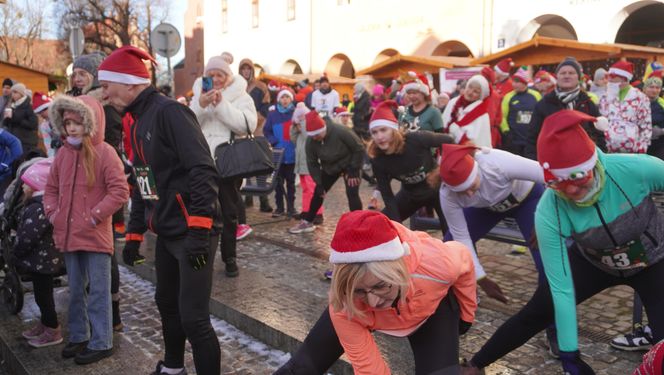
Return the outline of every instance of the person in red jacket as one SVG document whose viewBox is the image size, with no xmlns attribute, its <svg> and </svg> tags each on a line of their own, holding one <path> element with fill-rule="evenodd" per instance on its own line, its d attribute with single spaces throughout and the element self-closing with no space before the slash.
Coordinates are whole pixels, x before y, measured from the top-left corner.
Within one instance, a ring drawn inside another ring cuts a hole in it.
<svg viewBox="0 0 664 375">
<path fill-rule="evenodd" d="M 510 77 L 510 71 L 514 64 L 511 58 L 505 58 L 497 63 L 494 67 L 494 71 L 496 72 L 496 79 L 495 86 L 498 93 L 501 97 L 501 99 L 508 93 L 513 90 L 512 81 Z"/>
<path fill-rule="evenodd" d="M 49 110 L 49 116 L 55 129 L 61 134 L 66 135 L 66 141 L 57 153 L 48 178 L 43 200 L 44 212 L 53 225 L 53 237 L 56 246 L 64 255 L 68 276 L 70 294 L 68 318 L 69 334 L 68 342 L 61 354 L 66 358 L 74 357 L 77 364 L 89 364 L 110 356 L 113 348 L 111 292 L 111 259 L 114 249 L 111 217 L 128 199 L 129 193 L 122 163 L 113 147 L 104 142 L 105 116 L 102 104 L 91 96 L 83 95 L 76 98 L 62 96 L 55 99 Z"/>
<path fill-rule="evenodd" d="M 466 333 L 473 323 L 477 305 L 475 275 L 470 251 L 457 241 L 444 243 L 423 232 L 413 232 L 376 211 L 355 211 L 344 214 L 340 219 L 331 243 L 330 261 L 334 266 L 328 307 L 308 335 L 303 344 L 285 365 L 276 371 L 275 375 L 306 375 L 323 374 L 344 352 L 351 363 L 356 375 L 387 375 L 391 373 L 374 340 L 372 332 L 376 330 L 395 337 L 408 337 L 415 359 L 415 375 L 434 374 L 458 374 L 460 370 L 459 361 L 459 335 Z"/>
<path fill-rule="evenodd" d="M 495 87 L 496 77 L 496 72 L 489 67 L 483 67 L 480 73 L 488 81 L 490 92 L 487 105 L 487 112 L 489 116 L 491 129 L 491 133 L 492 147 L 496 148 L 500 148 L 502 144 L 500 128 L 502 120 L 502 110 L 501 106 L 502 100 L 502 96 L 497 91 Z"/>
</svg>

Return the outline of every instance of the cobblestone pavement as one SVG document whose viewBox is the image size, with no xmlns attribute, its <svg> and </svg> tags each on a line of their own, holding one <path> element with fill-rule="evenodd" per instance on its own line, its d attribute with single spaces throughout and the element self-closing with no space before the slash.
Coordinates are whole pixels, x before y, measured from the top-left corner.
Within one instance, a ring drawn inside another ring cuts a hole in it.
<svg viewBox="0 0 664 375">
<path fill-rule="evenodd" d="M 254 233 L 246 240 L 239 243 L 238 251 L 241 267 L 258 272 L 277 283 L 282 283 L 284 288 L 295 288 L 322 297 L 326 295 L 329 284 L 321 280 L 322 272 L 329 266 L 326 262 L 329 244 L 339 216 L 348 209 L 342 185 L 338 183 L 327 196 L 325 204 L 325 223 L 312 233 L 293 235 L 287 233 L 287 229 L 297 221 L 284 218 L 274 218 L 253 208 L 247 210 L 249 224 L 253 225 Z M 462 356 L 469 357 L 480 348 L 497 328 L 529 299 L 536 287 L 537 275 L 530 255 L 510 255 L 511 246 L 493 241 L 483 240 L 478 243 L 480 257 L 489 275 L 500 284 L 510 301 L 507 306 L 490 300 L 480 291 L 481 301 L 476 323 L 470 333 L 462 341 Z M 640 361 L 642 353 L 630 353 L 614 350 L 608 344 L 608 339 L 615 335 L 629 331 L 631 324 L 632 290 L 626 287 L 617 287 L 609 289 L 587 301 L 579 307 L 580 341 L 581 351 L 599 374 L 615 375 L 620 374 L 630 374 Z M 510 354 L 489 368 L 488 374 L 557 374 L 560 370 L 559 362 L 548 357 L 544 335 L 540 334 L 521 348 Z M 285 276 L 284 271 L 291 268 L 285 264 L 292 261 L 299 271 L 297 279 Z M 372 190 L 363 184 L 361 191 L 363 202 L 367 203 Z M 435 237 L 440 235 L 436 232 L 431 232 Z"/>
</svg>

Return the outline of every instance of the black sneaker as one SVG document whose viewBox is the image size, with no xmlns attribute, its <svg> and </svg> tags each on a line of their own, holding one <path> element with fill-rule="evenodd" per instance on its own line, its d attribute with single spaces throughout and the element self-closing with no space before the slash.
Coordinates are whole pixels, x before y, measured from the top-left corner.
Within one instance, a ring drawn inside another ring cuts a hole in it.
<svg viewBox="0 0 664 375">
<path fill-rule="evenodd" d="M 627 351 L 648 351 L 652 345 L 654 341 L 650 327 L 648 325 L 644 326 L 637 324 L 634 328 L 633 332 L 628 334 L 618 336 L 613 339 L 610 343 L 611 346 L 617 349 Z"/>
<path fill-rule="evenodd" d="M 226 262 L 225 267 L 225 273 L 227 277 L 237 277 L 239 274 L 239 269 L 237 265 L 236 260 L 235 258 L 231 258 Z"/>
<path fill-rule="evenodd" d="M 81 352 L 87 347 L 88 341 L 83 341 L 85 342 L 75 343 L 68 342 L 61 352 L 63 358 L 72 358 L 74 357 Z"/>
<path fill-rule="evenodd" d="M 163 361 L 159 361 L 154 372 L 149 375 L 162 375 L 167 373 L 161 371 L 164 366 L 164 363 Z M 184 367 L 180 372 L 175 375 L 187 375 L 186 369 Z"/>
<path fill-rule="evenodd" d="M 83 351 L 77 354 L 74 360 L 76 364 L 82 365 L 91 364 L 99 361 L 105 358 L 110 357 L 113 353 L 113 349 L 101 350 L 93 350 L 86 347 Z"/>
<path fill-rule="evenodd" d="M 549 352 L 550 356 L 556 359 L 560 359 L 560 352 L 558 344 L 557 335 L 556 329 L 551 327 L 546 329 L 546 336 L 549 348 Z"/>
<path fill-rule="evenodd" d="M 271 216 L 274 218 L 276 218 L 284 215 L 284 210 L 279 208 L 273 212 Z"/>
</svg>

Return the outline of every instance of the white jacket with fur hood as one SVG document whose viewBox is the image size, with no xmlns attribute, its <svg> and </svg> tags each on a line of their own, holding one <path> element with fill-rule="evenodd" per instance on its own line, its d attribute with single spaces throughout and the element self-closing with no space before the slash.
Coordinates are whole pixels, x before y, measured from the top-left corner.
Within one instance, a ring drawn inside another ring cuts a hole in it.
<svg viewBox="0 0 664 375">
<path fill-rule="evenodd" d="M 216 107 L 211 104 L 204 108 L 200 108 L 199 99 L 201 94 L 202 80 L 200 77 L 194 83 L 192 90 L 194 94 L 190 108 L 196 115 L 213 157 L 217 146 L 230 140 L 231 131 L 238 137 L 243 137 L 247 135 L 246 123 L 248 125 L 251 132 L 255 131 L 257 124 L 257 115 L 253 100 L 250 95 L 246 93 L 246 80 L 239 75 L 235 75 L 232 82 L 226 88 L 222 89 L 222 100 Z"/>
</svg>

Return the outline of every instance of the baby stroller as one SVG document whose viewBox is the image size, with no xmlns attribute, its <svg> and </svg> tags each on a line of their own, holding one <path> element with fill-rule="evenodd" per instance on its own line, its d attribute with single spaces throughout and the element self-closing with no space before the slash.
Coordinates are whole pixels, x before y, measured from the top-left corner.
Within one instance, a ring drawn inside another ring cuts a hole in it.
<svg viewBox="0 0 664 375">
<path fill-rule="evenodd" d="M 8 310 L 12 314 L 18 314 L 21 310 L 23 306 L 24 296 L 24 289 L 21 282 L 31 281 L 28 275 L 22 275 L 16 266 L 16 260 L 13 254 L 13 249 L 15 241 L 18 222 L 23 204 L 23 183 L 20 177 L 25 170 L 33 164 L 45 158 L 40 157 L 36 157 L 23 162 L 17 169 L 16 177 L 9 186 L 6 191 L 4 196 L 5 200 L 0 206 L 0 298 Z"/>
</svg>

